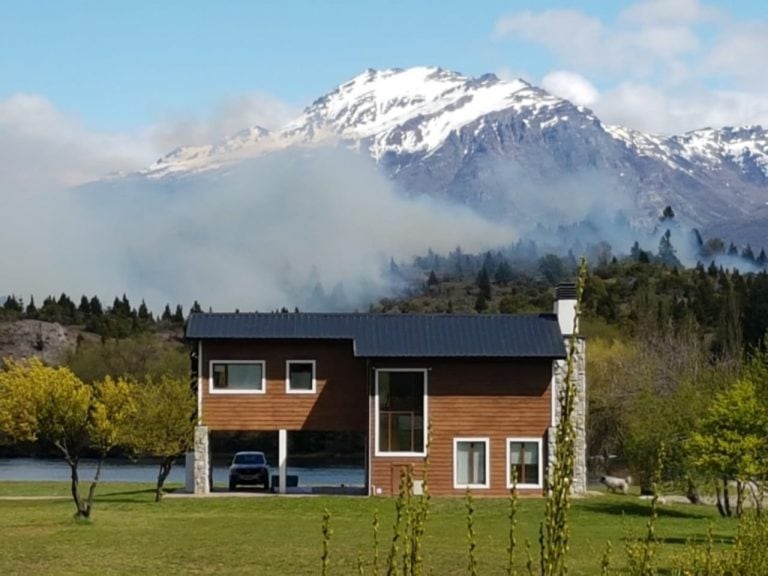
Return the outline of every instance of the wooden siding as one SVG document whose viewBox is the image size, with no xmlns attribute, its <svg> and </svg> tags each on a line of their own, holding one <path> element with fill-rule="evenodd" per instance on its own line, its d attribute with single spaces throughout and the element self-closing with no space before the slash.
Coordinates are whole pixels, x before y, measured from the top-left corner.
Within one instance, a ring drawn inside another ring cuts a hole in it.
<svg viewBox="0 0 768 576">
<path fill-rule="evenodd" d="M 429 488 L 433 495 L 462 495 L 466 489 L 454 489 L 453 441 L 461 437 L 487 438 L 490 461 L 489 488 L 476 488 L 472 490 L 474 495 L 503 496 L 508 494 L 506 464 L 506 443 L 508 437 L 527 437 L 540 438 L 542 442 L 542 459 L 546 462 L 546 435 L 551 419 L 551 361 L 499 361 L 426 359 L 422 361 L 377 361 L 371 363 L 377 368 L 427 368 L 428 406 L 428 417 L 431 423 L 432 443 L 430 450 Z M 413 464 L 420 478 L 424 458 L 375 456 L 374 401 L 373 391 L 370 398 L 371 421 L 370 426 L 371 490 L 373 494 L 396 494 L 400 467 Z M 541 488 L 520 491 L 526 493 L 542 493 Z"/>
<path fill-rule="evenodd" d="M 366 361 L 353 357 L 352 341 L 291 341 L 282 342 L 240 341 L 205 341 L 202 348 L 202 423 L 212 430 L 243 430 L 266 431 L 270 430 L 355 431 L 363 432 L 367 429 L 368 413 L 368 390 Z M 265 362 L 266 393 L 262 394 L 218 394 L 209 392 L 209 369 L 211 360 L 252 360 Z M 312 394 L 286 394 L 286 360 L 315 360 L 316 393 Z"/>
</svg>

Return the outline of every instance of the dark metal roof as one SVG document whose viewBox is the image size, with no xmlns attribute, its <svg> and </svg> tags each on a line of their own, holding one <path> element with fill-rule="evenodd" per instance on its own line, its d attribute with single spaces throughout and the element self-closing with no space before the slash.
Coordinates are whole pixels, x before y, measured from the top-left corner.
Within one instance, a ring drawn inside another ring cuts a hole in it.
<svg viewBox="0 0 768 576">
<path fill-rule="evenodd" d="M 199 313 L 190 315 L 186 329 L 186 338 L 193 340 L 249 339 L 255 340 L 278 339 L 347 339 L 353 341 L 354 352 L 357 357 L 472 357 L 565 358 L 565 346 L 556 317 L 550 314 L 528 315 L 376 314 L 252 313 Z"/>
</svg>

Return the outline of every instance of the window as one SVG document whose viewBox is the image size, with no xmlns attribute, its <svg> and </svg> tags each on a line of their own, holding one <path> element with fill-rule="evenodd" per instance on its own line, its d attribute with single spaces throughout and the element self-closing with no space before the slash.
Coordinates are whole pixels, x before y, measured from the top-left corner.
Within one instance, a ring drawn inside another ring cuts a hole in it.
<svg viewBox="0 0 768 576">
<path fill-rule="evenodd" d="M 541 448 L 542 444 L 541 439 L 531 438 L 511 438 L 507 440 L 508 446 L 507 457 L 508 487 L 512 487 L 513 471 L 516 472 L 517 487 L 528 487 L 541 488 L 543 484 L 543 476 Z"/>
<path fill-rule="evenodd" d="M 210 366 L 210 392 L 215 393 L 264 393 L 265 389 L 264 376 L 264 362 L 260 361 L 211 361 Z"/>
<path fill-rule="evenodd" d="M 310 360 L 289 360 L 286 364 L 286 393 L 314 393 L 316 390 L 315 367 L 315 362 Z"/>
<path fill-rule="evenodd" d="M 489 488 L 489 463 L 488 448 L 489 442 L 487 438 L 455 438 L 454 443 L 454 488 Z"/>
<path fill-rule="evenodd" d="M 386 369 L 376 371 L 376 394 L 377 454 L 425 455 L 426 451 L 425 423 L 426 403 L 426 370 Z"/>
</svg>

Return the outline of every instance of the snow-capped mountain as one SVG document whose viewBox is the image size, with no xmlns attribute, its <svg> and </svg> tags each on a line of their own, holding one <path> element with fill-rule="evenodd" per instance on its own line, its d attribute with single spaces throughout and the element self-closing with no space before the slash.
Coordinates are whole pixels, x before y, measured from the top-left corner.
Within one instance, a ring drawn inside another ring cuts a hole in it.
<svg viewBox="0 0 768 576">
<path fill-rule="evenodd" d="M 496 219 L 531 218 L 530 203 L 545 202 L 537 190 L 558 189 L 569 198 L 553 198 L 561 215 L 570 206 L 581 205 L 581 213 L 586 200 L 625 212 L 635 223 L 654 222 L 665 205 L 670 205 L 684 222 L 706 230 L 724 223 L 756 218 L 768 200 L 768 132 L 760 127 L 704 129 L 677 136 L 648 135 L 625 127 L 604 125 L 591 111 L 520 80 L 502 80 L 490 73 L 475 79 L 438 68 L 421 67 L 408 69 L 368 70 L 314 101 L 299 117 L 277 131 L 252 126 L 217 144 L 177 148 L 139 175 L 151 179 L 186 178 L 282 149 L 343 146 L 369 156 L 408 195 L 427 195 L 470 206 Z M 759 224 L 750 243 L 768 246 L 768 226 L 762 233 Z"/>
</svg>

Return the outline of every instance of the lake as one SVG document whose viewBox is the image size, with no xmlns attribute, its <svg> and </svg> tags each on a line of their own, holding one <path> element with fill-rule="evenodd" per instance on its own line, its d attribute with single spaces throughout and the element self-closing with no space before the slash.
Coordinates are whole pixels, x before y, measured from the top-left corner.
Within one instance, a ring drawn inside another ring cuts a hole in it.
<svg viewBox="0 0 768 576">
<path fill-rule="evenodd" d="M 0 458 L 0 481 L 67 481 L 70 477 L 70 470 L 64 461 L 53 459 L 15 458 Z M 288 474 L 298 475 L 300 486 L 362 486 L 365 482 L 364 469 L 357 467 L 296 467 L 288 466 Z M 108 459 L 102 467 L 100 481 L 113 482 L 156 482 L 159 465 L 145 462 L 139 463 L 118 459 Z M 215 463 L 213 473 L 214 483 L 225 487 L 228 482 L 228 463 Z M 80 481 L 90 481 L 95 473 L 96 462 L 92 460 L 82 460 L 79 467 Z M 166 481 L 183 484 L 185 480 L 185 468 L 182 460 L 175 465 Z M 278 474 L 277 468 L 272 468 L 272 474 Z"/>
</svg>

